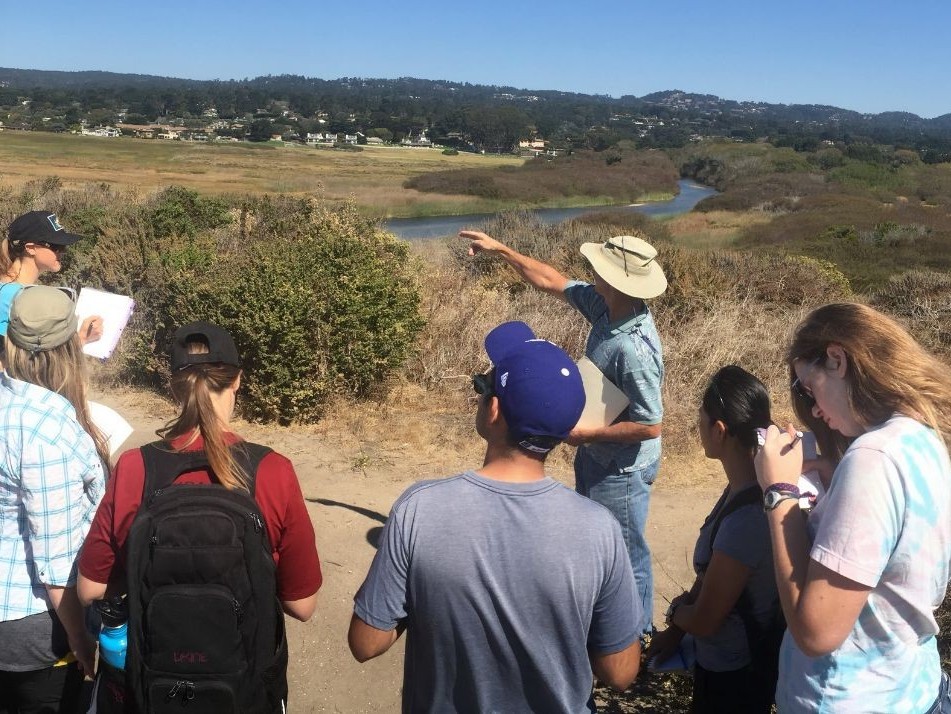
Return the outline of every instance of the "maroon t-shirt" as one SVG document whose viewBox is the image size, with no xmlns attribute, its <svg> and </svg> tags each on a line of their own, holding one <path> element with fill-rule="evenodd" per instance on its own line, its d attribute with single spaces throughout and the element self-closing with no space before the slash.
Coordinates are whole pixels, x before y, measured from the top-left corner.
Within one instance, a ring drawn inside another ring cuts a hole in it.
<svg viewBox="0 0 951 714">
<path fill-rule="evenodd" d="M 255 498 L 265 521 L 277 570 L 277 594 L 281 601 L 294 601 L 314 595 L 323 583 L 313 527 L 307 512 L 296 474 L 290 461 L 276 452 L 270 452 L 260 462 L 255 481 Z M 120 456 L 81 551 L 78 570 L 86 578 L 98 583 L 121 582 L 125 579 L 126 540 L 141 501 L 144 482 L 144 464 L 141 451 L 133 448 Z M 212 482 L 207 470 L 183 473 L 175 483 L 207 484 Z M 190 451 L 203 449 L 203 441 L 200 436 L 186 448 Z M 185 440 L 179 439 L 172 442 L 173 447 L 180 447 Z M 229 441 L 238 441 L 233 435 Z"/>
</svg>

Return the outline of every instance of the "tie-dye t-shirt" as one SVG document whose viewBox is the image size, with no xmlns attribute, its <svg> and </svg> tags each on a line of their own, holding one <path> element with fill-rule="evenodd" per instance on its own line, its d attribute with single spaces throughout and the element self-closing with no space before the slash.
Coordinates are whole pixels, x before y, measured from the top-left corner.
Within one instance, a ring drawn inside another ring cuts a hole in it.
<svg viewBox="0 0 951 714">
<path fill-rule="evenodd" d="M 777 702 L 779 712 L 844 712 L 917 714 L 927 711 L 938 695 L 941 674 L 935 636 L 938 630 L 933 611 L 944 601 L 951 557 L 951 466 L 946 448 L 931 430 L 910 418 L 895 416 L 855 440 L 836 469 L 830 489 L 810 514 L 808 524 L 812 543 L 811 558 L 847 578 L 872 588 L 866 603 L 845 642 L 831 654 L 814 658 L 803 655 L 787 631 L 781 652 Z"/>
</svg>

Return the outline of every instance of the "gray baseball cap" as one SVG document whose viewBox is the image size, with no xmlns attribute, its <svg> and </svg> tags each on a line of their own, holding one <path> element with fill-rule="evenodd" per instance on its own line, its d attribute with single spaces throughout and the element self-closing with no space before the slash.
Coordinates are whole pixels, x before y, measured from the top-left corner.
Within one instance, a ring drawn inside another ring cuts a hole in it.
<svg viewBox="0 0 951 714">
<path fill-rule="evenodd" d="M 75 312 L 75 302 L 69 289 L 37 285 L 27 285 L 14 298 L 11 308 L 7 335 L 16 346 L 34 352 L 49 350 L 64 344 L 78 331 L 78 319 Z"/>
</svg>

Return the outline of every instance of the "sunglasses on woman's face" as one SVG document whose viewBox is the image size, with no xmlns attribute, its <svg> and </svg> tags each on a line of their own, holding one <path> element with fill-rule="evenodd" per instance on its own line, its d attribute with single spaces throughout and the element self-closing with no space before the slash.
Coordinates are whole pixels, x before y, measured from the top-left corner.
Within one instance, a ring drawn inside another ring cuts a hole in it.
<svg viewBox="0 0 951 714">
<path fill-rule="evenodd" d="M 801 382 L 797 376 L 792 382 L 790 386 L 791 392 L 810 410 L 816 405 L 816 401 L 814 397 Z"/>
<path fill-rule="evenodd" d="M 38 242 L 34 244 L 45 248 L 53 252 L 58 255 L 64 252 L 67 246 L 57 244 L 53 244 L 45 242 Z"/>
</svg>

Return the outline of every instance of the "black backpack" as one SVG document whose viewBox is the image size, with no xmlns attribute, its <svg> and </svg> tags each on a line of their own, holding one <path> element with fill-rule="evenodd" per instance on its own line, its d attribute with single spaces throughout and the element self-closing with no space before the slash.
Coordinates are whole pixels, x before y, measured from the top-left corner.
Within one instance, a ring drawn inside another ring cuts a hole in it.
<svg viewBox="0 0 951 714">
<path fill-rule="evenodd" d="M 125 702 L 141 714 L 171 712 L 179 714 L 281 712 L 286 695 L 287 647 L 282 610 L 276 594 L 275 567 L 265 523 L 254 498 L 256 471 L 269 448 L 245 442 L 232 446 L 233 457 L 249 477 L 249 493 L 241 489 L 229 490 L 218 484 L 173 484 L 185 472 L 209 468 L 204 452 L 176 453 L 162 441 L 142 446 L 145 474 L 142 503 L 133 521 L 127 543 L 127 565 L 129 618 L 126 681 L 131 696 Z"/>
</svg>

